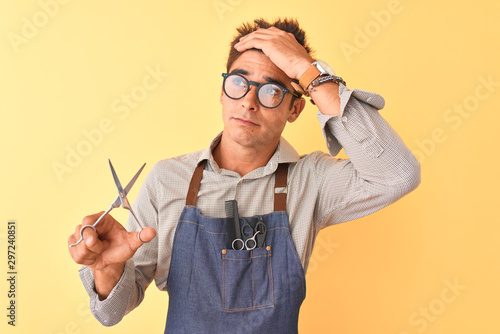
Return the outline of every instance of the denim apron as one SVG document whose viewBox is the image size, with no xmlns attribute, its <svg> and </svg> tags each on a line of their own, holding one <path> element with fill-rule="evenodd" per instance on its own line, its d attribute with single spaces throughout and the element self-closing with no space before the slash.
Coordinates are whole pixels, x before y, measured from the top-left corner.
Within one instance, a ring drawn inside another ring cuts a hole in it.
<svg viewBox="0 0 500 334">
<path fill-rule="evenodd" d="M 279 192 L 277 188 L 286 188 L 288 164 L 280 164 L 275 174 L 274 212 L 261 216 L 267 227 L 266 245 L 252 250 L 234 250 L 229 247 L 225 218 L 204 217 L 196 206 L 196 199 L 206 163 L 205 159 L 196 168 L 190 184 L 185 206 L 177 224 L 174 239 L 167 286 L 169 297 L 169 302 L 165 333 L 294 333 L 298 333 L 298 321 L 299 309 L 305 296 L 305 275 L 290 233 L 288 216 L 286 212 L 286 193 Z"/>
</svg>

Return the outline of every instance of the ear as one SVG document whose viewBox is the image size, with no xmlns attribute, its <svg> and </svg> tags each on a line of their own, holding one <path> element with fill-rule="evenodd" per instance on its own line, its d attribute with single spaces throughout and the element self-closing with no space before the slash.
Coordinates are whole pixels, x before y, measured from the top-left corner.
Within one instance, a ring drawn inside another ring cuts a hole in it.
<svg viewBox="0 0 500 334">
<path fill-rule="evenodd" d="M 220 102 L 222 105 L 223 99 L 223 94 L 224 96 L 223 88 L 221 88 Z"/>
<path fill-rule="evenodd" d="M 306 102 L 304 98 L 302 96 L 301 98 L 297 98 L 294 102 L 291 112 L 287 120 L 291 123 L 295 121 L 299 116 L 305 107 Z"/>
</svg>

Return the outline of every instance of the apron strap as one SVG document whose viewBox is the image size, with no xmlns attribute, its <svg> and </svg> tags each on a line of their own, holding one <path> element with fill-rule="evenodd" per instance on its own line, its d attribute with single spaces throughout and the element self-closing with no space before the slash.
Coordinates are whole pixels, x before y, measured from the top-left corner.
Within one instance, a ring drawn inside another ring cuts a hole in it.
<svg viewBox="0 0 500 334">
<path fill-rule="evenodd" d="M 289 163 L 280 163 L 275 173 L 274 202 L 274 211 L 286 211 L 286 207 L 287 191 L 288 191 L 287 184 L 288 169 Z M 196 206 L 196 203 L 201 182 L 203 174 L 207 161 L 208 160 L 202 160 L 196 167 L 191 180 L 186 198 L 186 206 Z"/>
<path fill-rule="evenodd" d="M 207 161 L 208 160 L 202 160 L 196 167 L 191 180 L 186 198 L 186 205 L 196 206 L 197 197 L 203 174 Z"/>
<path fill-rule="evenodd" d="M 275 173 L 274 202 L 274 211 L 286 211 L 286 207 L 287 191 L 288 191 L 287 184 L 288 169 L 289 163 L 280 163 Z"/>
</svg>

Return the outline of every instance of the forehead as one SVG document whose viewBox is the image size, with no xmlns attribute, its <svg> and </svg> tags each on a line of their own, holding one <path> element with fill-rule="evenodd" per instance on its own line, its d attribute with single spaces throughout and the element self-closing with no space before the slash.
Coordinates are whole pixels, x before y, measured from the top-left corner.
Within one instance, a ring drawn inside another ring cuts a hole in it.
<svg viewBox="0 0 500 334">
<path fill-rule="evenodd" d="M 242 70 L 249 73 L 245 75 L 250 81 L 265 82 L 271 79 L 284 83 L 288 89 L 290 86 L 291 79 L 280 69 L 263 53 L 255 50 L 247 50 L 234 61 L 229 71 L 230 72 L 237 70 Z"/>
</svg>

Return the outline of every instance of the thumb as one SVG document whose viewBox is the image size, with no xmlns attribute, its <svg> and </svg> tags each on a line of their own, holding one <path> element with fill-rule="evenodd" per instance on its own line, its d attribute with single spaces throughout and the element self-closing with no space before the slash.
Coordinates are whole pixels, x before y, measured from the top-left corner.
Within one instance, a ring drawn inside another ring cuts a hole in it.
<svg viewBox="0 0 500 334">
<path fill-rule="evenodd" d="M 145 227 L 145 228 L 138 232 L 129 232 L 129 239 L 131 247 L 135 250 L 136 250 L 145 243 L 149 242 L 150 241 L 156 236 L 156 232 L 154 228 L 152 227 Z"/>
</svg>

